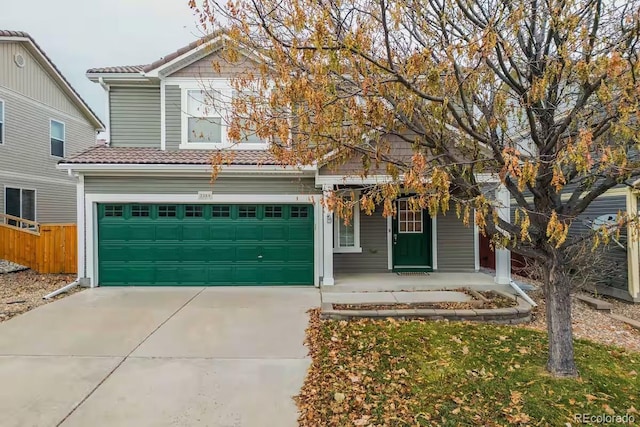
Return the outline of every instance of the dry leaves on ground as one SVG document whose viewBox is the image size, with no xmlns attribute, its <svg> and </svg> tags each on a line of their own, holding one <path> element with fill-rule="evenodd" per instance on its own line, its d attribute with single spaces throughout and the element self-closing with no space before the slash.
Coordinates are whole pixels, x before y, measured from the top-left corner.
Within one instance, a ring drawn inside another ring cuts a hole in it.
<svg viewBox="0 0 640 427">
<path fill-rule="evenodd" d="M 53 300 L 64 297 L 69 294 L 63 294 L 51 300 L 44 300 L 43 296 L 70 283 L 75 280 L 75 275 L 53 274 L 39 274 L 31 270 L 0 274 L 0 322 L 5 321 L 15 316 L 30 310 Z M 77 288 L 71 292 L 77 291 Z"/>
</svg>

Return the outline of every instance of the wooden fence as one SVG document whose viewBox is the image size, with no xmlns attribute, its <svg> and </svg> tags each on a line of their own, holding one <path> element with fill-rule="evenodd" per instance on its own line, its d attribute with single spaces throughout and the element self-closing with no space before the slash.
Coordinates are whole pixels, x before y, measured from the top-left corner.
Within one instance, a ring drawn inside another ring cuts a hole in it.
<svg viewBox="0 0 640 427">
<path fill-rule="evenodd" d="M 0 214 L 0 258 L 26 266 L 40 273 L 77 273 L 77 224 L 42 224 L 3 214 Z"/>
</svg>

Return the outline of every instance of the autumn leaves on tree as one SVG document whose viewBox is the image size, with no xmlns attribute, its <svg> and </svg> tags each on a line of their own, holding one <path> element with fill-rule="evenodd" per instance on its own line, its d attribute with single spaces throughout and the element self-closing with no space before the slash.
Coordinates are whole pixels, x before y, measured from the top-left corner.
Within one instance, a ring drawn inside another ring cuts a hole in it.
<svg viewBox="0 0 640 427">
<path fill-rule="evenodd" d="M 495 242 L 536 262 L 543 269 L 550 342 L 548 370 L 559 376 L 576 376 L 570 318 L 570 255 L 572 246 L 589 239 L 606 240 L 606 235 L 567 236 L 572 221 L 600 195 L 619 185 L 632 185 L 640 174 L 638 151 L 640 1 L 556 0 L 397 0 L 318 0 L 234 0 L 221 2 L 191 1 L 205 31 L 225 30 L 229 40 L 225 54 L 235 61 L 241 51 L 261 65 L 235 78 L 234 85 L 244 95 L 235 100 L 232 131 L 252 130 L 272 141 L 271 150 L 283 164 L 298 165 L 359 159 L 359 175 L 384 173 L 393 179 L 364 189 L 358 203 L 368 214 L 380 203 L 386 215 L 394 214 L 394 198 L 410 194 L 413 208 L 428 208 L 431 216 L 451 208 L 469 224 L 474 220 Z M 492 194 L 494 189 L 478 177 L 494 175 L 509 192 L 515 211 L 510 223 L 500 218 Z M 393 145 L 401 142 L 412 147 L 412 156 L 398 155 Z M 335 191 L 331 204 L 343 207 L 345 195 Z M 634 221 L 621 215 L 620 225 Z"/>
</svg>

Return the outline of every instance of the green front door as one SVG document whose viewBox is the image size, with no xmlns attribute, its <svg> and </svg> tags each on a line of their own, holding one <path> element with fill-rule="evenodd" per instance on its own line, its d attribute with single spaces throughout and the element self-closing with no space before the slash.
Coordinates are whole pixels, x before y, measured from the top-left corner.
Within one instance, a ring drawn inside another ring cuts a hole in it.
<svg viewBox="0 0 640 427">
<path fill-rule="evenodd" d="M 397 203 L 397 215 L 393 220 L 393 271 L 432 271 L 431 230 L 431 220 L 426 210 L 418 211 L 415 212 L 410 209 L 407 200 L 399 200 Z"/>
<path fill-rule="evenodd" d="M 311 205 L 254 205 L 100 204 L 98 211 L 98 258 L 99 262 L 98 281 L 101 286 L 220 285 L 312 285 L 314 281 L 314 238 L 313 210 Z"/>
</svg>

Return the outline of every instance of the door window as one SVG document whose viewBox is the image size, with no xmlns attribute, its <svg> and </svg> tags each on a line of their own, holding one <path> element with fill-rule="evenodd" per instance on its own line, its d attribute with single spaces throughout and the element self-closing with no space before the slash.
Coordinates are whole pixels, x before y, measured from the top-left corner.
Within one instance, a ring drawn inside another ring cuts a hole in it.
<svg viewBox="0 0 640 427">
<path fill-rule="evenodd" d="M 411 211 L 408 201 L 402 200 L 398 202 L 398 228 L 400 233 L 422 233 L 423 217 L 423 210 L 415 211 Z"/>
</svg>

